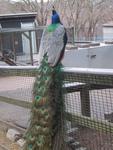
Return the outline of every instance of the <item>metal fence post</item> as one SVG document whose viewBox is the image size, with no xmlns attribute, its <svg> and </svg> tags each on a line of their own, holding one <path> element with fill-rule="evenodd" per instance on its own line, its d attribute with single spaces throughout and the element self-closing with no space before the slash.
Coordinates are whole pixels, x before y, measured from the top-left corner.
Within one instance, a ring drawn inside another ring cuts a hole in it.
<svg viewBox="0 0 113 150">
<path fill-rule="evenodd" d="M 32 38 L 31 31 L 29 31 L 29 36 L 30 48 L 30 52 L 31 64 L 33 67 L 33 53 L 32 42 Z"/>
</svg>

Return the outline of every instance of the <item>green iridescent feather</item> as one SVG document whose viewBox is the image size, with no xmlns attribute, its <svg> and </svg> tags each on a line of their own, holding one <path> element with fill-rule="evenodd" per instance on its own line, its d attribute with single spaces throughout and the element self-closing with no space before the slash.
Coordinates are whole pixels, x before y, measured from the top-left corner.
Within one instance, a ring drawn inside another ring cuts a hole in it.
<svg viewBox="0 0 113 150">
<path fill-rule="evenodd" d="M 52 32 L 56 30 L 56 29 L 59 25 L 59 23 L 57 24 L 52 24 L 47 27 L 47 31 L 50 32 Z"/>
<path fill-rule="evenodd" d="M 50 67 L 48 64 L 48 58 L 46 53 L 38 70 L 38 74 L 35 81 L 34 86 L 33 93 L 34 97 L 33 102 L 31 113 L 31 116 L 30 125 L 25 135 L 26 143 L 24 147 L 24 150 L 64 150 L 64 141 L 63 136 L 64 128 L 63 123 L 64 125 L 64 105 L 62 89 L 63 79 L 61 72 L 62 65 L 60 64 L 59 64 L 55 67 Z"/>
</svg>

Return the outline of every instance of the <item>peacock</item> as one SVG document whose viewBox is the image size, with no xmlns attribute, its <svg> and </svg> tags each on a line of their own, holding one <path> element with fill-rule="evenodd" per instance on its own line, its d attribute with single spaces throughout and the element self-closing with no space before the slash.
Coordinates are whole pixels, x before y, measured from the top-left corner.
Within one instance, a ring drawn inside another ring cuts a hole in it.
<svg viewBox="0 0 113 150">
<path fill-rule="evenodd" d="M 63 75 L 61 71 L 62 67 L 61 61 L 64 55 L 66 43 L 67 43 L 67 36 L 66 31 L 60 20 L 59 14 L 58 14 L 54 8 L 53 9 L 52 11 L 51 24 L 47 26 L 44 30 L 41 41 L 39 52 L 39 67 L 37 71 L 37 75 L 35 81 L 33 91 L 33 101 L 32 105 L 31 112 L 30 124 L 25 134 L 25 136 L 26 142 L 24 146 L 24 150 L 64 150 L 65 144 L 64 139 L 65 127 L 64 129 L 65 117 L 64 113 L 65 111 L 65 107 L 64 103 L 62 85 L 63 87 Z"/>
</svg>

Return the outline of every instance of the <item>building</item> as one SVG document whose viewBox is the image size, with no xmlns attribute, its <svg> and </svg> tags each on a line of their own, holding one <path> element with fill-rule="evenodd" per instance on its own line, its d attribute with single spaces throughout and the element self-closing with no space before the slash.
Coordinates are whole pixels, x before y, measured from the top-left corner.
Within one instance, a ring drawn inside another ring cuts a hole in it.
<svg viewBox="0 0 113 150">
<path fill-rule="evenodd" d="M 104 41 L 109 40 L 113 40 L 113 22 L 108 22 L 110 23 L 103 24 L 103 39 Z"/>
<path fill-rule="evenodd" d="M 0 51 L 12 51 L 18 55 L 22 55 L 28 53 L 30 53 L 29 34 L 30 33 L 30 35 L 32 46 L 33 53 L 36 53 L 37 51 L 36 40 L 36 36 L 35 32 L 28 32 L 24 32 L 24 28 L 25 30 L 30 29 L 32 29 L 36 27 L 36 22 L 35 17 L 36 19 L 36 13 L 20 13 L 16 14 L 10 14 L 0 15 Z M 12 32 L 16 30 L 18 32 Z M 22 31 L 23 29 L 23 33 Z"/>
</svg>

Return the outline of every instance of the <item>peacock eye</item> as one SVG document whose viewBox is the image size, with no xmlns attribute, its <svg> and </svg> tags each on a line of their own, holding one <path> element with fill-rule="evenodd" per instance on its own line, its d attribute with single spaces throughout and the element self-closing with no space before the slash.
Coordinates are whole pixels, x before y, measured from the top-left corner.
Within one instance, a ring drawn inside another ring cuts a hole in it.
<svg viewBox="0 0 113 150">
<path fill-rule="evenodd" d="M 33 145 L 31 144 L 28 145 L 29 150 L 32 150 Z"/>
<path fill-rule="evenodd" d="M 48 81 L 49 79 L 49 77 L 45 77 L 45 81 Z"/>
<path fill-rule="evenodd" d="M 45 90 L 45 87 L 42 87 L 42 91 L 45 92 L 46 88 Z"/>
<path fill-rule="evenodd" d="M 35 96 L 35 100 L 38 101 L 41 99 L 41 96 Z"/>
<path fill-rule="evenodd" d="M 47 77 L 45 77 L 45 80 L 47 80 Z"/>
<path fill-rule="evenodd" d="M 45 65 L 44 70 L 45 71 L 47 71 L 47 67 Z"/>
<path fill-rule="evenodd" d="M 45 60 L 45 62 L 48 62 L 48 57 L 46 57 Z"/>
</svg>

